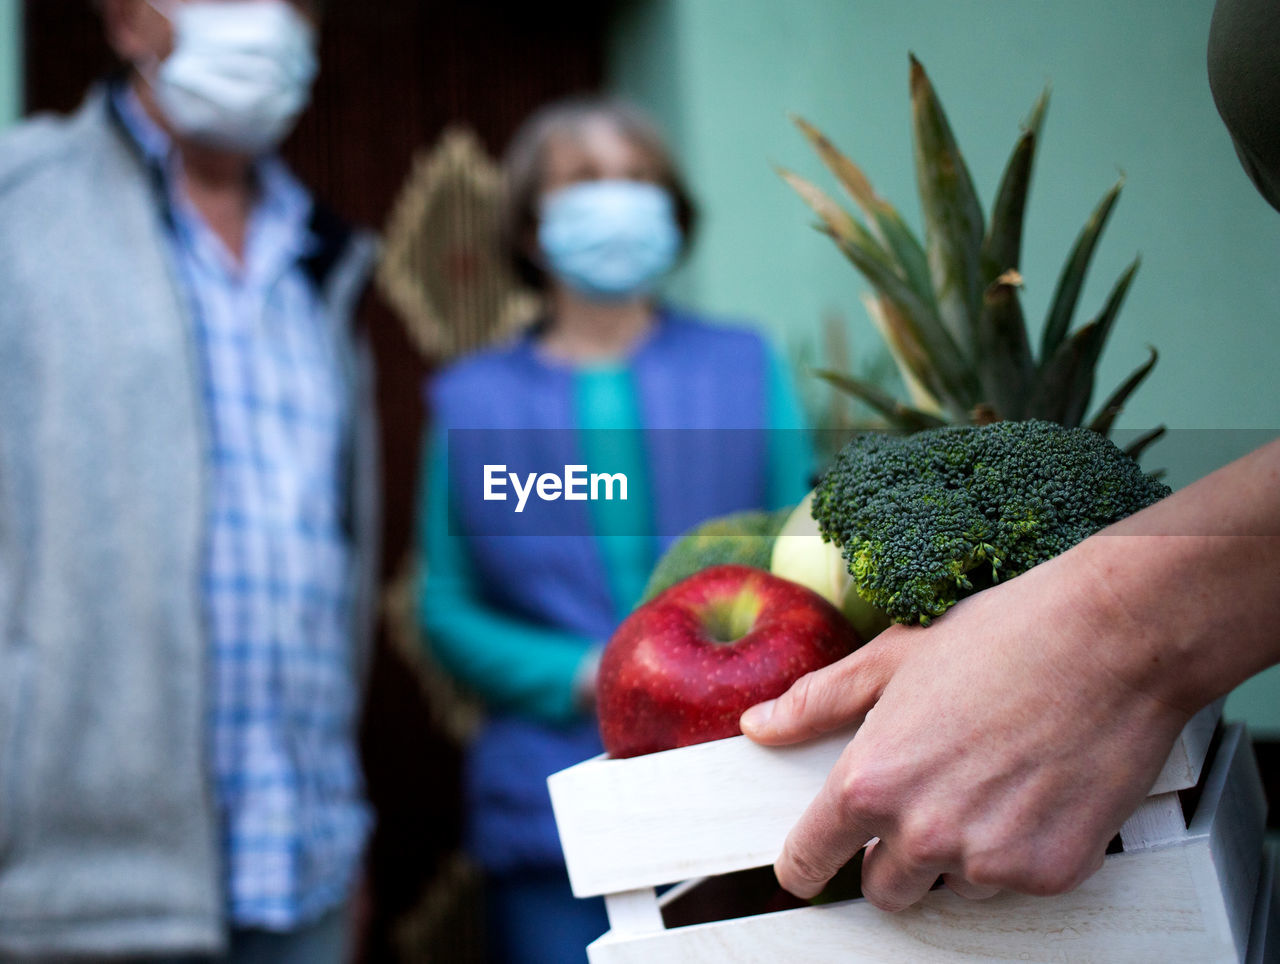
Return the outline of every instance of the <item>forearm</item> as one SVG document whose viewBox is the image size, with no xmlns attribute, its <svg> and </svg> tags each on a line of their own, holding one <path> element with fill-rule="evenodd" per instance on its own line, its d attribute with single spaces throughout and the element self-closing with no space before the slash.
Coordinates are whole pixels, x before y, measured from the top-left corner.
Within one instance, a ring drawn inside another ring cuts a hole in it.
<svg viewBox="0 0 1280 964">
<path fill-rule="evenodd" d="M 1098 598 L 1094 618 L 1125 627 L 1130 644 L 1123 651 L 1097 653 L 1108 668 L 1129 684 L 1189 713 L 1280 659 L 1280 444 L 1279 440 L 1227 466 L 1148 509 L 1103 531 L 1061 557 L 1063 579 L 1075 579 Z"/>
</svg>

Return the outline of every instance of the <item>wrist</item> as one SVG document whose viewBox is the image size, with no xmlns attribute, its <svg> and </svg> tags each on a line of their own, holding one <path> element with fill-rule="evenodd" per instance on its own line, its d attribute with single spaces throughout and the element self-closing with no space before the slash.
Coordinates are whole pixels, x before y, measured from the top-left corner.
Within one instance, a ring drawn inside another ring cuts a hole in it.
<svg viewBox="0 0 1280 964">
<path fill-rule="evenodd" d="M 1214 605 L 1207 591 L 1194 591 L 1194 574 L 1187 571 L 1202 563 L 1189 540 L 1162 536 L 1107 534 L 1092 537 L 1060 557 L 1076 596 L 1075 603 L 1087 620 L 1092 655 L 1110 674 L 1136 692 L 1189 716 L 1229 690 L 1250 674 L 1213 658 L 1213 638 L 1217 622 Z"/>
</svg>

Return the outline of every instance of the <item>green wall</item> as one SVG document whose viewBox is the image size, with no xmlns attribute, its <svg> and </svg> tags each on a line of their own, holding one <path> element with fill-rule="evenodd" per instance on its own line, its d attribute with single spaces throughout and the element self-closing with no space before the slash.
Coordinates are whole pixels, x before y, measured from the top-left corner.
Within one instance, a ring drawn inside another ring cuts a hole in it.
<svg viewBox="0 0 1280 964">
<path fill-rule="evenodd" d="M 20 0 L 0 0 L 0 128 L 6 127 L 19 117 L 22 111 L 22 93 L 21 76 L 22 72 L 21 11 Z"/>
<path fill-rule="evenodd" d="M 816 345 L 822 315 L 836 311 L 848 319 L 855 350 L 873 352 L 879 342 L 860 305 L 861 281 L 826 239 L 809 229 L 807 211 L 770 169 L 777 162 L 835 188 L 786 115 L 798 112 L 814 122 L 865 168 L 876 187 L 918 225 L 908 119 L 907 53 L 921 59 L 941 96 L 980 193 L 988 205 L 1023 118 L 1046 81 L 1053 90 L 1031 195 L 1024 245 L 1025 306 L 1030 318 L 1042 317 L 1061 265 L 1089 211 L 1123 170 L 1127 185 L 1099 249 L 1080 311 L 1094 313 L 1124 266 L 1139 252 L 1144 261 L 1101 366 L 1100 384 L 1108 389 L 1144 360 L 1146 344 L 1158 346 L 1162 360 L 1121 423 L 1139 429 L 1163 422 L 1175 430 L 1146 460 L 1168 468 L 1171 483 L 1184 484 L 1280 431 L 1280 217 L 1258 197 L 1240 168 L 1208 91 L 1204 54 L 1213 0 L 1080 0 L 1067 4 L 1022 0 L 631 0 L 618 16 L 611 53 L 613 87 L 652 109 L 669 132 L 706 214 L 697 249 L 673 285 L 674 296 L 711 311 L 755 319 L 793 350 Z M 1249 684 L 1234 696 L 1229 712 L 1280 734 L 1280 669 Z"/>
</svg>

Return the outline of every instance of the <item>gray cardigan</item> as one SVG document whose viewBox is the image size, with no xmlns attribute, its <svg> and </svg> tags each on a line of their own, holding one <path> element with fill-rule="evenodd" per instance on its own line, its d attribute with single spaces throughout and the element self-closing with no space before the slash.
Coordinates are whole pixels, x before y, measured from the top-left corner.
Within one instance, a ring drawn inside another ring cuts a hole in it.
<svg viewBox="0 0 1280 964">
<path fill-rule="evenodd" d="M 206 750 L 206 653 L 199 582 L 204 521 L 204 418 L 192 326 L 167 258 L 160 202 L 148 171 L 97 90 L 73 117 L 31 120 L 0 138 L 0 959 L 6 955 L 217 951 L 225 939 L 218 836 Z M 376 459 L 369 354 L 352 333 L 351 317 L 374 255 L 370 237 L 348 234 L 322 266 L 321 290 L 329 305 L 351 395 L 349 514 L 357 561 L 352 685 L 359 685 L 372 621 L 377 551 Z"/>
</svg>

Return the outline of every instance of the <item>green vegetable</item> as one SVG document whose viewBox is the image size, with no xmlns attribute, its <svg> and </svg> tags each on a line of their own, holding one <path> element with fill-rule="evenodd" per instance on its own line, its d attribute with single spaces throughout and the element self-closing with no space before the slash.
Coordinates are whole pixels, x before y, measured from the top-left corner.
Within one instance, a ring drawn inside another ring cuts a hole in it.
<svg viewBox="0 0 1280 964">
<path fill-rule="evenodd" d="M 1170 488 L 1144 474 L 1136 463 L 1097 432 L 1040 421 L 1004 421 L 981 427 L 941 427 L 906 436 L 862 435 L 843 448 L 815 491 L 813 514 L 825 539 L 839 545 L 860 595 L 898 622 L 926 624 L 967 595 L 1014 576 L 1074 546 L 1089 535 L 1169 495 Z"/>
<path fill-rule="evenodd" d="M 681 536 L 660 559 L 652 572 L 641 602 L 646 602 L 664 590 L 703 569 L 720 564 L 740 564 L 768 570 L 775 537 L 791 512 L 791 507 L 773 512 L 751 511 L 732 514 L 708 520 Z"/>
</svg>

